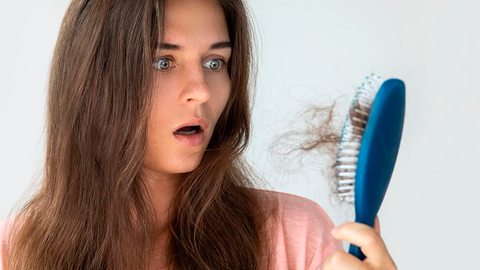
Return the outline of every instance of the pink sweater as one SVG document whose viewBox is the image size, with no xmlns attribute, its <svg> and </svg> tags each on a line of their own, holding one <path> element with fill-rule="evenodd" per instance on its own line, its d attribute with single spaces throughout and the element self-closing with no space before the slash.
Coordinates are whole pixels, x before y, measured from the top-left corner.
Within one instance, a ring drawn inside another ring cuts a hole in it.
<svg viewBox="0 0 480 270">
<path fill-rule="evenodd" d="M 332 237 L 331 232 L 334 226 L 331 220 L 321 206 L 309 199 L 295 195 L 274 191 L 267 191 L 266 194 L 277 195 L 279 200 L 280 222 L 277 232 L 277 237 L 275 249 L 277 267 L 274 269 L 303 270 L 321 270 L 324 261 L 328 255 L 337 250 L 343 250 L 342 242 Z"/>
<path fill-rule="evenodd" d="M 275 269 L 286 270 L 321 270 L 325 258 L 336 250 L 344 250 L 341 241 L 337 240 L 332 237 L 330 232 L 334 225 L 323 209 L 314 201 L 296 195 L 273 191 L 262 190 L 266 196 L 277 196 L 279 200 L 279 206 L 280 224 L 278 224 L 276 241 L 275 246 L 276 265 Z M 4 242 L 4 235 L 7 224 L 4 220 L 0 222 L 0 270 L 2 270 L 2 249 Z"/>
</svg>

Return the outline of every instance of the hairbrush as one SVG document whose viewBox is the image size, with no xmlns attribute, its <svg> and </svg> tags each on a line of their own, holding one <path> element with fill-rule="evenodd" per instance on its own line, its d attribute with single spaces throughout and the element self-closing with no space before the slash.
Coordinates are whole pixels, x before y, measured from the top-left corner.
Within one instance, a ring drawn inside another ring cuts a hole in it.
<svg viewBox="0 0 480 270">
<path fill-rule="evenodd" d="M 341 200 L 355 205 L 355 222 L 363 223 L 372 227 L 385 195 L 393 172 L 401 140 L 405 113 L 405 84 L 400 79 L 391 79 L 384 81 L 378 76 L 372 75 L 366 77 L 367 81 L 359 87 L 351 104 L 342 129 L 337 157 L 335 164 L 336 193 Z M 364 261 L 365 256 L 359 248 L 351 243 L 349 253 Z"/>
</svg>

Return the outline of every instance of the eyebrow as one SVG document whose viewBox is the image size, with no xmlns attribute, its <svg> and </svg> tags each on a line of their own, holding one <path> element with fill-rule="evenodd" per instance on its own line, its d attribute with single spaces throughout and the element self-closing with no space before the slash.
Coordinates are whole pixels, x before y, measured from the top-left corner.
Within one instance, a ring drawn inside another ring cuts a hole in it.
<svg viewBox="0 0 480 270">
<path fill-rule="evenodd" d="M 156 48 L 159 49 L 169 50 L 173 50 L 178 51 L 183 50 L 183 47 L 175 44 L 165 43 L 159 43 L 161 44 L 157 44 Z M 212 50 L 217 49 L 228 48 L 232 48 L 232 44 L 228 41 L 221 41 L 223 42 L 218 42 L 211 45 L 209 49 Z"/>
</svg>

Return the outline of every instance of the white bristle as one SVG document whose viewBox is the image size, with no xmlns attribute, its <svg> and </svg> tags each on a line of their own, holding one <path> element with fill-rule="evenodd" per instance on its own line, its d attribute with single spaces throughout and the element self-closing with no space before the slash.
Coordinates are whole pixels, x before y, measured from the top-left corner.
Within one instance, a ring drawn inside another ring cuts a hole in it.
<svg viewBox="0 0 480 270">
<path fill-rule="evenodd" d="M 371 109 L 371 104 L 366 102 L 367 101 L 361 100 L 359 100 L 358 103 L 363 107 L 369 109 Z"/>
<path fill-rule="evenodd" d="M 340 186 L 342 187 L 338 187 L 337 190 L 339 191 L 343 191 L 348 190 L 348 191 L 352 189 L 352 187 L 350 186 Z"/>
<path fill-rule="evenodd" d="M 336 166 L 337 170 L 356 170 L 357 166 L 356 165 L 352 165 L 343 164 L 339 165 Z"/>
<path fill-rule="evenodd" d="M 354 162 L 356 163 L 358 159 L 358 157 L 339 157 L 337 160 L 341 162 L 347 162 L 345 163 Z"/>
<path fill-rule="evenodd" d="M 353 149 L 343 149 L 342 152 L 344 155 L 358 155 L 358 152 L 360 151 Z"/>
<path fill-rule="evenodd" d="M 342 141 L 347 142 L 354 141 L 358 141 L 360 142 L 362 137 L 358 135 L 353 133 L 353 129 L 351 130 L 345 130 L 343 134 L 342 135 Z M 363 132 L 362 133 L 363 135 Z"/>
<path fill-rule="evenodd" d="M 339 172 L 337 175 L 337 176 L 342 177 L 355 177 L 355 172 Z"/>
<path fill-rule="evenodd" d="M 350 196 L 354 196 L 354 191 L 350 191 L 352 192 L 342 193 L 338 193 L 339 196 L 344 197 Z"/>
<path fill-rule="evenodd" d="M 368 121 L 355 117 L 352 118 L 352 119 L 358 122 L 360 122 L 364 124 L 368 123 L 366 122 Z"/>
<path fill-rule="evenodd" d="M 358 109 L 353 110 L 357 113 L 361 114 L 368 117 L 370 115 L 368 113 Z"/>
<path fill-rule="evenodd" d="M 352 142 L 346 141 L 348 142 L 344 142 L 342 145 L 344 148 L 349 147 L 359 149 L 361 144 L 358 142 Z"/>
<path fill-rule="evenodd" d="M 341 179 L 343 180 L 339 180 L 338 179 L 337 184 L 341 185 L 348 184 L 354 184 L 355 180 L 356 179 Z"/>
<path fill-rule="evenodd" d="M 364 129 L 364 128 L 359 127 L 355 126 L 351 129 L 358 132 L 361 132 L 363 135 Z"/>
<path fill-rule="evenodd" d="M 368 122 L 369 113 L 373 105 L 377 91 L 381 87 L 383 80 L 378 76 L 371 74 L 371 76 L 364 77 L 368 80 L 360 86 L 357 91 L 350 106 L 349 114 L 346 117 L 344 125 L 342 130 L 335 168 L 336 172 L 335 175 L 337 179 L 336 183 L 337 187 L 337 194 L 340 199 L 346 202 L 353 203 L 354 199 L 355 178 L 359 151 L 365 130 L 362 126 L 353 125 L 360 123 L 365 126 Z M 368 120 L 355 117 L 351 120 L 350 113 L 352 111 Z"/>
</svg>

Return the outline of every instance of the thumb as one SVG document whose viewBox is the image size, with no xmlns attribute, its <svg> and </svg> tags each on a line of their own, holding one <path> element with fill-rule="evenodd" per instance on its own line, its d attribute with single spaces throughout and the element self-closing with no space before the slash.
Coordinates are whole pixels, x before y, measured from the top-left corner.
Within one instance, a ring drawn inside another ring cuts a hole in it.
<svg viewBox="0 0 480 270">
<path fill-rule="evenodd" d="M 378 216 L 376 216 L 374 224 L 374 228 L 376 232 L 380 235 L 381 234 L 380 231 L 380 227 L 379 220 Z"/>
</svg>

